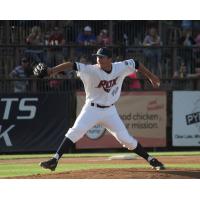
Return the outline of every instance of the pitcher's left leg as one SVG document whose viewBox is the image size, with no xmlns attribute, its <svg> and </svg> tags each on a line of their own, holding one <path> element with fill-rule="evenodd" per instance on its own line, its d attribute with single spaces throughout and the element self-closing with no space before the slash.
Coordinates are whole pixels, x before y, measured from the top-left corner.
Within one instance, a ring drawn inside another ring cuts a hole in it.
<svg viewBox="0 0 200 200">
<path fill-rule="evenodd" d="M 109 115 L 104 119 L 103 123 L 108 130 L 123 146 L 132 151 L 146 160 L 154 169 L 158 170 L 163 169 L 165 168 L 163 164 L 156 159 L 149 155 L 141 145 L 134 137 L 129 134 L 124 124 L 118 114 L 115 108 L 113 108 L 112 113 L 112 115 Z"/>
<path fill-rule="evenodd" d="M 124 124 L 118 114 L 115 107 L 113 105 L 112 109 L 110 109 L 108 114 L 105 116 L 102 122 L 105 127 L 106 128 L 107 128 L 112 135 L 116 138 L 118 142 L 128 149 L 131 150 L 135 149 L 137 146 L 138 142 L 134 137 L 129 134 Z"/>
</svg>

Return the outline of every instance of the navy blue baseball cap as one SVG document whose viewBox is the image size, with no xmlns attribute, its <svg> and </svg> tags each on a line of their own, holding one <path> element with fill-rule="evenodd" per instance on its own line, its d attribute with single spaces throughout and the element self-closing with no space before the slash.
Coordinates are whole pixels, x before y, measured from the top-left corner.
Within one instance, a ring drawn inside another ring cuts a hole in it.
<svg viewBox="0 0 200 200">
<path fill-rule="evenodd" d="M 96 54 L 91 54 L 94 56 L 98 56 L 105 57 L 106 56 L 110 58 L 112 57 L 112 53 L 108 48 L 104 47 L 103 47 L 99 49 L 98 50 Z"/>
</svg>

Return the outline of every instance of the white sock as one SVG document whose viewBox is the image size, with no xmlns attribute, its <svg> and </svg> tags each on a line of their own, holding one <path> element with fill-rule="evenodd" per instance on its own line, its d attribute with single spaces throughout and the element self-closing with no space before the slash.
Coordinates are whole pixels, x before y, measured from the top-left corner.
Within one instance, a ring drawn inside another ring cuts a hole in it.
<svg viewBox="0 0 200 200">
<path fill-rule="evenodd" d="M 150 162 L 153 158 L 154 157 L 150 156 L 148 158 L 148 162 Z"/>
<path fill-rule="evenodd" d="M 57 161 L 59 158 L 59 154 L 57 153 L 52 157 L 55 158 Z"/>
</svg>

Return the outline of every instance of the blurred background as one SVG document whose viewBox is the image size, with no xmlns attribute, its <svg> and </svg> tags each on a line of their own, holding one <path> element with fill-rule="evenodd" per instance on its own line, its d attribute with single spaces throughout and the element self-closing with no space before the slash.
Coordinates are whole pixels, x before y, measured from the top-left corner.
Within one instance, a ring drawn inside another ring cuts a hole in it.
<svg viewBox="0 0 200 200">
<path fill-rule="evenodd" d="M 186 149 L 194 149 L 200 145 L 199 115 L 199 94 L 200 84 L 199 80 L 200 74 L 200 20 L 0 20 L 0 93 L 1 97 L 0 124 L 0 152 L 39 152 L 54 151 L 68 128 L 72 126 L 77 114 L 77 102 L 79 103 L 81 96 L 76 94 L 83 91 L 82 83 L 73 71 L 66 71 L 50 79 L 39 80 L 33 77 L 32 68 L 39 62 L 45 63 L 49 68 L 65 61 L 76 61 L 93 65 L 95 61 L 91 54 L 96 52 L 99 47 L 106 46 L 113 51 L 113 62 L 131 58 L 142 61 L 151 71 L 159 76 L 161 80 L 161 87 L 156 91 L 152 89 L 147 81 L 138 74 L 133 74 L 126 78 L 122 88 L 124 92 L 142 92 L 148 96 L 148 106 L 161 106 L 164 112 L 157 115 L 165 121 L 160 129 L 156 126 L 145 128 L 141 126 L 137 126 L 138 131 L 151 129 L 153 135 L 143 136 L 152 139 L 145 143 L 147 148 L 170 150 L 179 148 Z M 85 141 L 87 145 L 80 143 L 77 147 L 89 150 L 90 142 L 87 137 Z M 172 106 L 175 101 L 183 106 L 176 113 Z M 161 138 L 162 142 L 155 143 L 153 139 L 157 130 L 157 139 Z M 178 112 L 186 107 L 187 103 L 192 105 L 184 113 Z M 186 92 L 195 92 L 195 100 L 184 98 L 194 95 Z M 39 122 L 49 120 L 49 128 Z M 108 149 L 112 147 L 110 143 L 102 148 Z M 172 125 L 179 123 L 183 130 Z M 137 123 L 149 124 L 148 120 Z M 41 108 L 43 104 L 47 105 L 46 110 Z M 123 118 L 130 113 L 121 113 Z M 186 100 L 182 104 L 176 99 Z M 58 106 L 50 112 L 48 108 L 54 107 Z M 181 122 L 173 121 L 183 117 Z M 125 103 L 123 103 L 120 109 L 124 110 Z M 185 126 L 189 129 L 183 134 Z M 138 116 L 134 112 L 130 116 Z M 115 143 L 113 148 L 119 148 Z M 100 148 L 101 144 L 95 144 Z M 155 92 L 162 92 L 155 95 Z M 144 114 L 148 113 L 144 110 Z"/>
<path fill-rule="evenodd" d="M 174 76 L 186 76 L 198 72 L 200 67 L 198 55 L 200 42 L 200 20 L 168 20 L 170 21 L 162 20 L 121 20 L 123 21 L 115 20 L 101 20 L 84 21 L 76 20 L 51 20 L 47 21 L 37 20 L 19 20 L 15 21 L 11 20 L 0 21 L 0 73 L 1 77 L 7 77 L 15 65 L 19 63 L 22 56 L 27 56 L 33 62 L 44 62 L 50 66 L 57 64 L 65 60 L 79 60 L 90 63 L 94 62 L 91 57 L 91 53 L 96 52 L 97 48 L 101 46 L 108 46 L 113 50 L 114 60 L 119 60 L 133 57 L 142 61 L 150 68 L 164 78 L 171 78 Z M 184 73 L 180 72 L 184 66 Z"/>
</svg>

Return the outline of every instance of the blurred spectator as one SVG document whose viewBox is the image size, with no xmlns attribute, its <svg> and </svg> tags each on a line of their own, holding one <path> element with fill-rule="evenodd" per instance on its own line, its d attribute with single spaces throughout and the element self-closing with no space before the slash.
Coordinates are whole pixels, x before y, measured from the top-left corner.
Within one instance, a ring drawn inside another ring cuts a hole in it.
<svg viewBox="0 0 200 200">
<path fill-rule="evenodd" d="M 83 56 L 81 57 L 79 62 L 84 64 L 88 64 L 87 58 Z"/>
<path fill-rule="evenodd" d="M 27 38 L 26 37 L 26 42 L 27 44 L 36 45 L 41 45 L 43 44 L 43 40 L 41 31 L 40 27 L 36 26 L 32 27 L 31 31 Z"/>
<path fill-rule="evenodd" d="M 27 57 L 23 57 L 21 60 L 21 61 L 20 65 L 16 66 L 11 72 L 9 75 L 11 78 L 18 79 L 23 79 L 31 77 L 33 73 L 32 72 L 32 66 L 31 68 L 30 63 Z M 14 92 L 26 92 L 29 86 L 30 86 L 28 81 L 26 80 L 18 80 L 14 81 Z"/>
<path fill-rule="evenodd" d="M 158 47 L 162 45 L 160 37 L 158 34 L 156 29 L 155 28 L 151 28 L 149 31 L 149 32 L 145 37 L 143 43 L 144 46 L 158 46 Z"/>
<path fill-rule="evenodd" d="M 66 74 L 63 72 L 61 72 L 55 75 L 51 76 L 51 80 L 49 82 L 49 88 L 47 88 L 51 91 L 63 91 L 65 87 L 64 82 L 65 77 L 66 79 Z"/>
<path fill-rule="evenodd" d="M 123 33 L 123 43 L 125 46 L 129 46 L 129 38 L 127 34 L 128 33 Z"/>
<path fill-rule="evenodd" d="M 185 30 L 192 29 L 192 21 L 190 20 L 182 20 L 181 25 L 182 29 Z"/>
<path fill-rule="evenodd" d="M 195 43 L 195 41 L 192 35 L 192 31 L 190 30 L 183 30 L 183 32 L 179 42 L 180 45 L 187 46 L 193 46 Z"/>
<path fill-rule="evenodd" d="M 111 37 L 108 35 L 108 31 L 106 29 L 102 29 L 100 33 L 97 37 L 97 42 L 99 45 L 106 46 L 113 44 L 112 43 Z"/>
<path fill-rule="evenodd" d="M 84 29 L 84 31 L 80 33 L 79 34 L 76 40 L 77 44 L 78 44 L 82 47 L 78 47 L 76 50 L 76 56 L 78 57 L 86 55 L 91 55 L 93 52 L 92 48 L 89 48 L 93 45 L 96 45 L 96 37 L 92 32 L 92 28 L 89 26 L 85 26 Z"/>
<path fill-rule="evenodd" d="M 200 47 L 200 33 L 198 33 L 195 39 L 196 46 Z"/>
<path fill-rule="evenodd" d="M 187 68 L 183 60 L 181 60 L 179 68 L 176 70 L 175 71 L 173 75 L 173 78 L 186 78 L 188 75 Z"/>
<path fill-rule="evenodd" d="M 77 74 L 75 70 L 67 69 L 66 69 L 63 74 L 60 74 L 65 76 L 62 76 L 66 79 L 72 79 L 77 78 Z M 70 60 L 69 58 L 65 58 L 64 57 L 63 62 L 67 62 L 70 61 L 74 62 L 74 60 Z"/>
<path fill-rule="evenodd" d="M 28 49 L 25 50 L 25 54 L 30 57 L 31 57 L 32 61 L 36 62 L 36 63 L 40 62 L 44 62 L 44 49 L 43 51 L 42 47 L 37 47 L 44 44 L 44 39 L 42 34 L 41 31 L 40 27 L 36 26 L 32 27 L 32 28 L 30 33 L 26 39 L 26 43 L 29 45 Z"/>
<path fill-rule="evenodd" d="M 156 29 L 154 28 L 150 28 L 149 32 L 145 37 L 143 43 L 144 46 L 146 47 L 148 47 L 144 49 L 144 53 L 147 59 L 148 63 L 148 64 L 153 72 L 154 73 L 158 75 L 161 75 L 161 50 L 162 49 L 158 48 L 162 46 L 162 43 L 159 35 L 158 34 Z M 152 47 L 153 48 L 148 48 L 150 47 Z"/>
<path fill-rule="evenodd" d="M 57 45 L 55 46 L 59 45 L 63 45 L 65 44 L 65 40 L 63 34 L 59 29 L 58 27 L 54 27 L 54 29 L 52 33 L 49 37 L 48 39 L 48 43 L 51 45 Z"/>
<path fill-rule="evenodd" d="M 45 41 L 46 45 L 51 46 L 48 50 L 47 53 L 47 65 L 50 67 L 52 67 L 62 62 L 66 52 L 63 52 L 63 50 L 66 50 L 61 47 L 62 46 L 65 44 L 65 40 L 63 34 L 59 29 L 58 27 L 54 27 L 54 29 L 50 35 L 49 36 L 48 40 Z"/>
<path fill-rule="evenodd" d="M 188 29 L 189 30 L 183 30 L 181 38 L 180 37 L 179 45 L 183 46 L 183 48 L 179 48 L 178 54 L 181 58 L 186 66 L 186 69 L 187 73 L 191 73 L 192 71 L 192 59 L 193 49 L 190 47 L 193 47 L 195 45 L 195 41 L 192 35 L 192 31 Z"/>
<path fill-rule="evenodd" d="M 187 74 L 187 69 L 184 62 L 182 62 L 179 69 L 179 77 L 182 78 L 186 78 Z"/>
<path fill-rule="evenodd" d="M 79 60 L 80 63 L 87 64 L 91 64 L 91 63 L 88 57 L 86 56 L 81 56 Z"/>
<path fill-rule="evenodd" d="M 92 45 L 96 44 L 96 37 L 92 32 L 92 28 L 89 26 L 85 26 L 84 28 L 84 32 L 80 33 L 77 38 L 77 43 L 81 45 L 87 46 L 88 45 Z"/>
<path fill-rule="evenodd" d="M 193 49 L 193 54 L 194 64 L 195 68 L 199 69 L 200 67 L 200 34 L 199 32 L 195 38 L 195 47 Z"/>
</svg>

